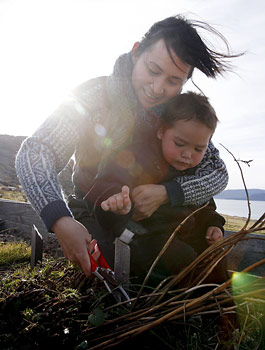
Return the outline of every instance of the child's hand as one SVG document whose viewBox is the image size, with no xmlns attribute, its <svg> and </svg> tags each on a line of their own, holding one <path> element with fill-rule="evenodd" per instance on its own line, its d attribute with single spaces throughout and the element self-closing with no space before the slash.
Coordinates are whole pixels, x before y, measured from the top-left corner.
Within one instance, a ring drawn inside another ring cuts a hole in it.
<svg viewBox="0 0 265 350">
<path fill-rule="evenodd" d="M 219 227 L 211 226 L 209 227 L 208 228 L 206 234 L 206 238 L 208 245 L 211 245 L 217 242 L 222 240 L 223 238 L 223 234 L 222 230 Z"/>
<path fill-rule="evenodd" d="M 121 215 L 125 215 L 129 213 L 131 209 L 131 201 L 129 195 L 129 191 L 130 191 L 128 186 L 123 186 L 122 188 L 122 192 L 119 193 L 111 196 L 106 200 L 101 203 L 101 208 L 105 211 L 110 211 L 117 214 Z"/>
</svg>

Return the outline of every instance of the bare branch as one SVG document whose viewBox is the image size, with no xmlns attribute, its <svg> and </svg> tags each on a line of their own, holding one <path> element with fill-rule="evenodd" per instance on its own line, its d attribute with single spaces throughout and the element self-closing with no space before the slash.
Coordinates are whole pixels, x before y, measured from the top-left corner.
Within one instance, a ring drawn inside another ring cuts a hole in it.
<svg viewBox="0 0 265 350">
<path fill-rule="evenodd" d="M 244 178 L 243 172 L 238 160 L 235 157 L 232 152 L 227 149 L 224 145 L 220 143 L 220 144 L 228 153 L 232 155 L 233 158 L 236 162 L 240 170 L 241 175 L 242 179 L 246 194 L 247 198 L 248 208 L 249 211 L 247 220 L 245 224 L 242 229 L 243 231 L 246 228 L 250 220 L 251 216 L 251 210 L 249 196 L 248 192 Z"/>
</svg>

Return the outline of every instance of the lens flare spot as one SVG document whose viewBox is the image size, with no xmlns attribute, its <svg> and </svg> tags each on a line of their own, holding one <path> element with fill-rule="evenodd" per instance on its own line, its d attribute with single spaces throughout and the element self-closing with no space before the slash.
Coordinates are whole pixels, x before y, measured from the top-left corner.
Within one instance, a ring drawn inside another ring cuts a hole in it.
<svg viewBox="0 0 265 350">
<path fill-rule="evenodd" d="M 238 283 L 236 284 L 240 283 L 241 280 L 242 282 L 243 273 L 238 272 L 234 272 L 232 276 L 232 279 L 233 283 Z"/>
<path fill-rule="evenodd" d="M 247 283 L 247 278 L 246 273 L 242 272 L 234 272 L 232 276 L 232 285 L 234 292 L 243 286 Z"/>
<path fill-rule="evenodd" d="M 142 175 L 143 171 L 143 168 L 139 163 L 135 162 L 134 165 L 129 171 L 131 175 L 131 176 L 136 177 L 140 177 L 138 176 Z"/>
<path fill-rule="evenodd" d="M 107 137 L 106 137 L 103 142 L 104 146 L 107 148 L 109 148 L 112 144 L 112 139 Z"/>
<path fill-rule="evenodd" d="M 85 115 L 86 112 L 82 105 L 77 101 L 75 101 L 74 106 L 77 112 L 82 115 Z"/>
<path fill-rule="evenodd" d="M 96 134 L 101 137 L 105 137 L 106 135 L 106 130 L 104 126 L 100 124 L 96 124 L 94 128 Z"/>
<path fill-rule="evenodd" d="M 123 150 L 119 152 L 116 157 L 116 161 L 119 166 L 126 169 L 132 168 L 135 162 L 135 158 L 134 154 L 131 151 L 127 150 Z"/>
</svg>

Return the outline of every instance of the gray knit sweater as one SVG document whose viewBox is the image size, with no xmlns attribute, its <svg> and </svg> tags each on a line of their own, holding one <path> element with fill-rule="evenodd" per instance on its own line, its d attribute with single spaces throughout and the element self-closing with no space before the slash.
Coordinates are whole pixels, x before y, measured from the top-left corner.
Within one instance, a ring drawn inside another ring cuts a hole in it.
<svg viewBox="0 0 265 350">
<path fill-rule="evenodd" d="M 81 89 L 76 93 L 71 94 L 68 98 L 37 130 L 33 135 L 24 141 L 16 157 L 16 170 L 22 186 L 32 206 L 41 217 L 49 230 L 53 223 L 62 216 L 72 216 L 71 212 L 63 196 L 57 176 L 66 165 L 75 152 L 81 139 L 83 139 L 85 130 L 98 130 L 100 125 L 106 125 L 106 116 L 103 112 L 104 106 L 98 103 L 103 97 L 102 79 L 98 83 L 94 84 L 92 89 Z M 186 205 L 192 204 L 201 205 L 226 187 L 228 180 L 228 174 L 224 162 L 220 159 L 218 150 L 210 143 L 203 160 L 195 175 L 179 177 L 168 184 L 167 189 L 169 194 L 177 188 L 182 197 L 181 204 Z M 117 133 L 115 135 L 107 135 L 108 139 L 119 140 Z M 114 124 L 120 125 L 120 120 L 113 121 L 111 130 L 115 130 Z M 102 145 L 102 133 L 95 133 Z M 176 194 L 172 193 L 170 197 L 171 203 Z M 118 142 L 113 142 L 116 148 L 120 146 Z M 90 154 L 88 148 L 88 154 L 93 160 L 93 154 Z"/>
</svg>

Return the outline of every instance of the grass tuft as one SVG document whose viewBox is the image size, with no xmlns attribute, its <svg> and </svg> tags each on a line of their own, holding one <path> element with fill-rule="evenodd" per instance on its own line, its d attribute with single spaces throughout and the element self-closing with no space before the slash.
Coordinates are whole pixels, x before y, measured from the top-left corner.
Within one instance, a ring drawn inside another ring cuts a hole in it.
<svg viewBox="0 0 265 350">
<path fill-rule="evenodd" d="M 8 242 L 6 243 L 1 243 L 0 248 L 0 266 L 3 265 L 9 265 L 9 264 L 25 262 L 30 260 L 31 253 L 31 249 L 29 245 L 23 242 Z"/>
</svg>

